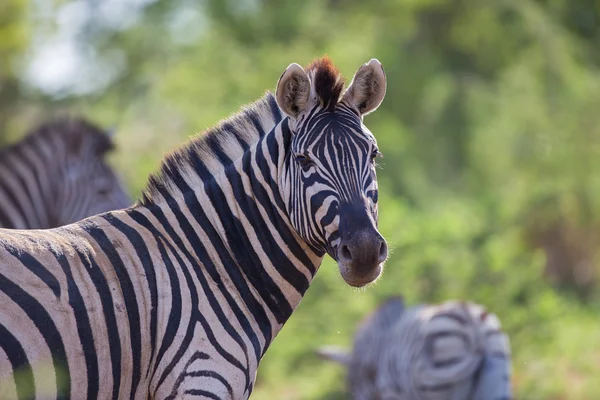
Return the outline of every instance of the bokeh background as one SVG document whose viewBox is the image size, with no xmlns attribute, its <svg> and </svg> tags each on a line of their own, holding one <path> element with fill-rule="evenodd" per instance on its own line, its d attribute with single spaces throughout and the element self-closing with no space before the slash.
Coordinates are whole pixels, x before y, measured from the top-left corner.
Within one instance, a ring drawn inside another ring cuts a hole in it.
<svg viewBox="0 0 600 400">
<path fill-rule="evenodd" d="M 379 173 L 381 228 L 393 251 L 381 281 L 360 291 L 345 285 L 331 259 L 324 264 L 302 303 L 266 355 L 261 365 L 253 399 L 345 399 L 342 369 L 319 361 L 311 351 L 322 344 L 348 345 L 356 323 L 388 295 L 402 293 L 409 304 L 459 298 L 479 302 L 498 315 L 511 338 L 514 357 L 514 382 L 517 399 L 600 399 L 600 111 L 600 2 L 593 0 L 303 0 L 1 0 L 0 9 L 0 144 L 12 143 L 48 116 L 67 113 L 86 116 L 105 127 L 116 127 L 118 149 L 111 158 L 136 197 L 165 152 L 274 88 L 279 76 L 290 62 L 305 64 L 326 52 L 349 79 L 361 64 L 376 56 L 384 65 L 388 77 L 388 95 L 378 111 L 364 120 L 377 137 L 384 156 Z"/>
</svg>

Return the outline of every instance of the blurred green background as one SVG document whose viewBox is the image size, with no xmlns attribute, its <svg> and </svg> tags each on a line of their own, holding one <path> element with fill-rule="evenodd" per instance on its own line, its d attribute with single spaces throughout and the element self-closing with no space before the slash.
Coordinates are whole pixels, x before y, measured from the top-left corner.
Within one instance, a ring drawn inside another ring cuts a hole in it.
<svg viewBox="0 0 600 400">
<path fill-rule="evenodd" d="M 305 65 L 326 52 L 349 79 L 361 64 L 376 56 L 384 65 L 388 77 L 388 95 L 378 111 L 365 119 L 384 155 L 380 172 L 381 228 L 393 252 L 380 282 L 361 291 L 346 286 L 330 259 L 324 264 L 302 303 L 266 355 L 261 365 L 253 399 L 345 399 L 342 369 L 319 361 L 311 351 L 322 344 L 348 345 L 356 323 L 385 297 L 401 292 L 409 304 L 459 298 L 479 302 L 498 315 L 511 338 L 514 357 L 514 383 L 518 399 L 600 399 L 600 246 L 600 2 L 593 0 L 383 0 L 376 2 L 349 0 L 157 0 L 1 0 L 0 13 L 0 143 L 15 141 L 45 117 L 59 113 L 81 114 L 106 127 L 117 126 L 118 149 L 112 160 L 136 196 L 144 186 L 149 173 L 157 168 L 162 155 L 194 133 L 208 128 L 274 87 L 279 76 L 291 61 Z"/>
</svg>

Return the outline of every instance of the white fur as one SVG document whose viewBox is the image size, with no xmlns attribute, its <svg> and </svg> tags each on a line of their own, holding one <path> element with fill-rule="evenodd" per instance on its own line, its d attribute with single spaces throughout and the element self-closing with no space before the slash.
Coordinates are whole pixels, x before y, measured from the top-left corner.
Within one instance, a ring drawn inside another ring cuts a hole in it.
<svg viewBox="0 0 600 400">
<path fill-rule="evenodd" d="M 277 102 L 281 110 L 287 115 L 293 118 L 297 117 L 300 113 L 306 109 L 310 98 L 311 88 L 311 83 L 307 74 L 301 66 L 295 63 L 291 63 L 281 76 L 277 84 L 276 95 Z"/>
<path fill-rule="evenodd" d="M 357 108 L 361 115 L 365 115 L 372 112 L 377 109 L 385 97 L 386 89 L 386 76 L 383 67 L 379 61 L 373 58 L 367 63 L 360 67 L 356 73 L 350 85 L 344 94 L 342 98 Z"/>
</svg>

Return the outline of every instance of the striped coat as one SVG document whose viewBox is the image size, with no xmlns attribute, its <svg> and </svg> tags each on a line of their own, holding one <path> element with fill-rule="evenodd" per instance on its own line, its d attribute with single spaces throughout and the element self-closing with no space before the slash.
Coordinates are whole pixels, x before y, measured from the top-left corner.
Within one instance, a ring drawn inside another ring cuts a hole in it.
<svg viewBox="0 0 600 400">
<path fill-rule="evenodd" d="M 508 336 L 502 331 L 498 318 L 477 304 L 469 302 L 448 301 L 442 304 L 405 307 L 401 298 L 395 297 L 388 300 L 362 322 L 356 332 L 352 351 L 348 352 L 332 347 L 321 348 L 318 352 L 322 357 L 345 365 L 347 369 L 347 386 L 354 400 L 392 399 L 397 400 L 507 400 L 512 398 L 510 378 L 511 374 L 511 356 Z"/>
<path fill-rule="evenodd" d="M 43 123 L 22 140 L 0 151 L 0 227 L 16 229 L 36 229 L 57 227 L 81 220 L 92 215 L 129 206 L 131 202 L 120 180 L 106 162 L 105 157 L 114 147 L 110 137 L 97 127 L 82 119 L 62 118 Z"/>
<path fill-rule="evenodd" d="M 378 278 L 387 253 L 385 242 L 377 230 L 377 186 L 373 159 L 378 155 L 375 138 L 362 123 L 362 116 L 378 107 L 385 92 L 385 74 L 376 59 L 361 67 L 344 93 L 342 78 L 328 59 L 318 60 L 305 70 L 293 63 L 280 78 L 275 96 L 270 94 L 164 159 L 160 172 L 151 178 L 142 200 L 131 208 L 99 215 L 65 227 L 41 231 L 0 231 L 0 392 L 11 398 L 91 398 L 174 399 L 178 398 L 242 399 L 250 396 L 261 357 L 303 297 L 326 253 L 335 259 L 346 283 L 360 287 Z"/>
</svg>

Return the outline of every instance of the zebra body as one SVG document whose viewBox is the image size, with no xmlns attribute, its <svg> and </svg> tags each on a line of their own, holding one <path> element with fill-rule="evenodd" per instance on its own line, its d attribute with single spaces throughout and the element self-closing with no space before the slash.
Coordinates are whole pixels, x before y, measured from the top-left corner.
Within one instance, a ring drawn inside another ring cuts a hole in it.
<svg viewBox="0 0 600 400">
<path fill-rule="evenodd" d="M 353 399 L 360 400 L 391 399 L 400 400 L 508 400 L 512 398 L 510 378 L 511 374 L 509 337 L 503 332 L 497 316 L 488 312 L 481 305 L 469 302 L 448 301 L 441 304 L 405 307 L 401 298 L 396 297 L 388 300 L 362 322 L 357 330 L 351 352 L 331 347 L 319 349 L 318 354 L 324 358 L 343 364 L 347 369 L 347 387 Z"/>
<path fill-rule="evenodd" d="M 104 157 L 114 146 L 108 135 L 95 126 L 81 119 L 61 118 L 42 124 L 24 139 L 19 142 L 0 151 L 0 227 L 15 229 L 40 229 L 56 227 L 72 223 L 96 214 L 129 206 L 131 202 L 120 180 L 106 163 Z"/>
<path fill-rule="evenodd" d="M 0 390 L 11 398 L 30 398 L 27 388 L 35 387 L 35 398 L 242 399 L 250 396 L 260 359 L 304 295 L 326 252 L 337 260 L 342 276 L 350 284 L 358 287 L 377 279 L 388 250 L 377 230 L 377 189 L 374 169 L 375 139 L 362 124 L 362 115 L 376 108 L 384 97 L 385 79 L 381 65 L 374 60 L 359 69 L 353 83 L 342 97 L 337 88 L 340 78 L 327 58 L 304 70 L 294 64 L 286 70 L 278 85 L 277 99 L 271 94 L 165 159 L 160 173 L 152 177 L 142 200 L 132 208 L 99 215 L 69 226 L 45 231 L 0 231 L 0 294 L 4 303 L 0 313 Z M 330 146 L 333 135 L 340 148 Z"/>
</svg>

